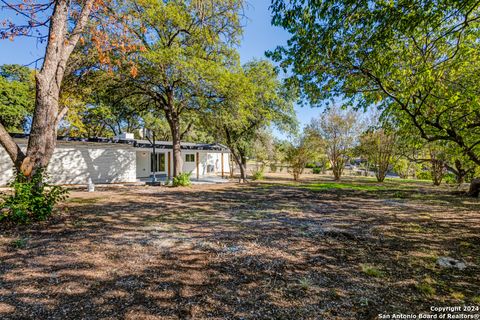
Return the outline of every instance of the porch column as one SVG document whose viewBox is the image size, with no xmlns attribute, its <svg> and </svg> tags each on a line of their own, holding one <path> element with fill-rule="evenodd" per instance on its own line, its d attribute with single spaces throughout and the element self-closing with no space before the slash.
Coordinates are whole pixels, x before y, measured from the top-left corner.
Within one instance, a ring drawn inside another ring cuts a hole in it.
<svg viewBox="0 0 480 320">
<path fill-rule="evenodd" d="M 199 180 L 199 152 L 196 152 L 196 159 L 195 157 L 196 163 L 196 172 L 197 180 Z"/>
<path fill-rule="evenodd" d="M 222 151 L 221 156 L 221 177 L 224 178 L 224 154 Z"/>
<path fill-rule="evenodd" d="M 168 179 L 171 179 L 171 152 L 168 152 Z"/>
</svg>

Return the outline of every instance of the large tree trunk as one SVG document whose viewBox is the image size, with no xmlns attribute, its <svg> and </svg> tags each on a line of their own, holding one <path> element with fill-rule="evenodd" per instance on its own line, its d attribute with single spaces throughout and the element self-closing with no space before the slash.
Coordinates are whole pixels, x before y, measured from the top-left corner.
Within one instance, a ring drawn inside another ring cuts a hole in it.
<svg viewBox="0 0 480 320">
<path fill-rule="evenodd" d="M 464 169 L 459 159 L 455 160 L 455 164 L 456 170 L 452 170 L 456 176 L 457 183 L 459 184 L 459 185 L 464 183 L 465 181 L 465 176 L 467 175 L 468 171 Z"/>
<path fill-rule="evenodd" d="M 341 164 L 337 162 L 333 162 L 332 165 L 332 171 L 334 176 L 334 180 L 336 181 L 340 181 L 341 180 L 342 170 L 343 172 L 342 164 Z"/>
<path fill-rule="evenodd" d="M 383 182 L 385 178 L 388 171 L 389 162 L 386 163 L 382 162 L 384 163 L 379 163 L 377 167 L 376 178 L 378 182 Z"/>
<path fill-rule="evenodd" d="M 231 147 L 231 151 L 234 159 L 239 168 L 240 172 L 239 181 L 240 183 L 245 182 L 247 182 L 246 167 L 246 158 L 243 156 L 242 156 L 240 152 L 234 151 L 233 147 L 232 149 Z"/>
<path fill-rule="evenodd" d="M 472 197 L 479 197 L 480 191 L 480 178 L 475 178 L 477 179 L 473 179 L 470 185 L 470 186 L 469 190 L 468 195 Z"/>
<path fill-rule="evenodd" d="M 444 175 L 445 169 L 445 165 L 443 161 L 442 160 L 432 159 L 431 162 L 431 172 L 433 184 L 436 186 L 440 185 Z"/>
<path fill-rule="evenodd" d="M 171 120 L 173 121 L 169 121 L 172 136 L 173 158 L 173 177 L 175 177 L 182 172 L 183 163 L 182 159 L 181 148 L 181 140 L 180 125 L 178 119 L 174 118 Z"/>
<path fill-rule="evenodd" d="M 59 101 L 61 86 L 68 60 L 79 39 L 86 24 L 92 8 L 93 0 L 85 1 L 84 6 L 77 16 L 77 22 L 72 32 L 68 32 L 69 2 L 65 0 L 56 1 L 50 21 L 48 40 L 44 61 L 41 69 L 36 75 L 36 97 L 34 114 L 26 154 L 23 153 L 0 123 L 0 143 L 8 153 L 18 171 L 29 177 L 38 170 L 46 169 L 51 158 L 56 145 L 56 136 L 58 123 L 64 115 L 65 111 L 59 112 Z"/>
</svg>

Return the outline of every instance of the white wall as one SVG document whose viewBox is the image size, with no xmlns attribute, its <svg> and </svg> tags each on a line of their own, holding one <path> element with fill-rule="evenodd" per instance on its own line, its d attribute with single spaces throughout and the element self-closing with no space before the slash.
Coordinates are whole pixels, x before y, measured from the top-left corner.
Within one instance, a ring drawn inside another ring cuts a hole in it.
<svg viewBox="0 0 480 320">
<path fill-rule="evenodd" d="M 58 184 L 86 184 L 90 177 L 94 183 L 103 183 L 136 182 L 136 154 L 133 146 L 118 144 L 92 143 L 72 142 L 59 142 L 51 160 L 47 171 L 51 182 Z M 0 148 L 0 185 L 6 185 L 13 175 L 11 162 L 7 154 L 3 148 Z"/>
<path fill-rule="evenodd" d="M 136 151 L 136 174 L 137 178 L 145 178 L 150 176 L 151 174 L 151 153 L 147 151 Z"/>
<path fill-rule="evenodd" d="M 222 152 L 203 151 L 199 151 L 199 173 L 200 177 L 204 176 L 213 175 L 221 175 L 222 171 L 221 162 Z M 192 178 L 196 178 L 196 163 L 188 163 L 184 162 L 183 167 L 183 172 L 188 172 L 192 171 Z M 227 177 L 229 170 L 229 166 L 228 153 L 223 153 L 224 161 L 224 173 Z M 183 160 L 185 160 L 185 155 L 183 155 Z"/>
<path fill-rule="evenodd" d="M 150 151 L 136 149 L 129 145 L 100 143 L 70 142 L 59 141 L 49 166 L 48 173 L 52 182 L 59 184 L 86 184 L 89 176 L 94 183 L 111 183 L 134 182 L 140 177 L 145 178 L 150 176 Z M 196 162 L 185 162 L 185 154 L 199 154 L 199 171 L 200 177 L 210 175 L 221 175 L 221 152 L 186 150 L 182 150 L 183 172 L 192 172 L 192 179 L 197 178 Z M 4 149 L 0 146 L 0 187 L 5 185 L 13 178 L 13 173 L 11 161 Z M 229 153 L 223 153 L 224 161 L 224 171 L 226 177 L 229 173 Z M 208 172 L 207 168 L 213 168 L 213 172 Z M 173 160 L 170 168 L 173 170 Z"/>
</svg>

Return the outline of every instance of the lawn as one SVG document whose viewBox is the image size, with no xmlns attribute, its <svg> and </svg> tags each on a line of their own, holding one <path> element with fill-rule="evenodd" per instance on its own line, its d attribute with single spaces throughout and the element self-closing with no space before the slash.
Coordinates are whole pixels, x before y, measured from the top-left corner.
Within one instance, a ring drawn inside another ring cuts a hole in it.
<svg viewBox="0 0 480 320">
<path fill-rule="evenodd" d="M 1 231 L 0 244 L 0 319 L 334 319 L 377 319 L 378 313 L 409 313 L 428 312 L 431 306 L 480 304 L 480 201 L 464 197 L 447 187 L 433 188 L 429 183 L 388 180 L 383 185 L 366 178 L 353 178 L 337 183 L 324 178 L 312 178 L 299 183 L 271 180 L 243 185 L 231 184 L 174 189 L 163 187 L 121 187 L 99 190 L 94 193 L 75 191 L 54 218 L 45 224 Z M 436 262 L 442 255 L 466 262 L 465 270 L 439 267 Z"/>
</svg>

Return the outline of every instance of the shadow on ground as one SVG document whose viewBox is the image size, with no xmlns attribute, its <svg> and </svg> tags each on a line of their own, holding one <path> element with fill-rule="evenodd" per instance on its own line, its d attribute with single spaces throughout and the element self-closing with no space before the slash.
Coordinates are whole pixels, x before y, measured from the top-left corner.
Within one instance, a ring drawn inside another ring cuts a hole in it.
<svg viewBox="0 0 480 320">
<path fill-rule="evenodd" d="M 4 231 L 0 243 L 0 316 L 4 319 L 352 319 L 375 319 L 381 312 L 428 312 L 430 305 L 472 303 L 480 294 L 479 272 L 480 258 L 480 213 L 478 201 L 447 194 L 407 189 L 389 190 L 308 189 L 301 186 L 262 184 L 232 185 L 177 189 L 148 187 L 99 191 L 97 195 L 76 192 L 65 207 L 68 211 L 44 226 Z M 445 255 L 466 261 L 466 270 L 442 269 L 436 265 L 436 258 Z"/>
</svg>

